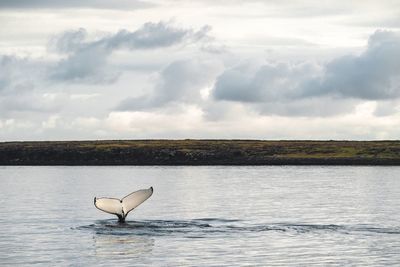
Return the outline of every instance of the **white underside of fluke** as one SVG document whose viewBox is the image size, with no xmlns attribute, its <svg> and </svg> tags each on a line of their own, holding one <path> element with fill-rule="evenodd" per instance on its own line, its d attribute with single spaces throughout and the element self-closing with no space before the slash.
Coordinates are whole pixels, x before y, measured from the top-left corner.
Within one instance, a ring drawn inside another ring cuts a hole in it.
<svg viewBox="0 0 400 267">
<path fill-rule="evenodd" d="M 134 192 L 128 195 L 121 199 L 113 198 L 108 198 L 104 197 L 100 198 L 94 197 L 94 204 L 98 209 L 108 213 L 116 215 L 120 221 L 124 221 L 129 212 L 134 209 L 146 200 L 153 194 L 153 186 L 148 189 L 142 189 Z"/>
</svg>

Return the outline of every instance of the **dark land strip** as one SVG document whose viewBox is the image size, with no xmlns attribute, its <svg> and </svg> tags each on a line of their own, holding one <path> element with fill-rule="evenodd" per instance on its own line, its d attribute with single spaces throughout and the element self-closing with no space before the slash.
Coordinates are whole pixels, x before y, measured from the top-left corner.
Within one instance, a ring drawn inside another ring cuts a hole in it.
<svg viewBox="0 0 400 267">
<path fill-rule="evenodd" d="M 0 142 L 0 165 L 400 165 L 400 141 L 276 141 L 254 140 L 114 140 L 110 141 L 49 141 L 27 142 Z"/>
</svg>

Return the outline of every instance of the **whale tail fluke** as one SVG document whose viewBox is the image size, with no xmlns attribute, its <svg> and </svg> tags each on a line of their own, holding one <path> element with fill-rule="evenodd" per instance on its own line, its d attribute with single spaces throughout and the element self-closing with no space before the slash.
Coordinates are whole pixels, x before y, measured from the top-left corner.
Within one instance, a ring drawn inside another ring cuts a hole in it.
<svg viewBox="0 0 400 267">
<path fill-rule="evenodd" d="M 124 222 L 127 215 L 131 211 L 137 207 L 150 197 L 153 193 L 153 187 L 146 189 L 142 189 L 129 194 L 122 199 L 112 198 L 108 198 L 104 197 L 100 198 L 94 197 L 94 203 L 95 207 L 105 212 L 116 215 L 120 222 Z"/>
</svg>

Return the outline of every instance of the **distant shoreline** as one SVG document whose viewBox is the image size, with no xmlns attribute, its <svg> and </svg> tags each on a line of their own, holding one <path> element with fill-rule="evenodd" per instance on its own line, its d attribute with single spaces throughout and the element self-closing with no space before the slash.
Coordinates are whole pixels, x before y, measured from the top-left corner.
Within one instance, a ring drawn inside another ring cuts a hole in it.
<svg viewBox="0 0 400 267">
<path fill-rule="evenodd" d="M 242 140 L 112 140 L 108 141 L 48 141 L 26 142 L 0 142 L 0 165 L 12 165 L 16 166 L 27 165 L 33 166 L 37 165 L 44 166 L 67 165 L 73 166 L 132 165 L 169 165 L 174 166 L 197 165 L 232 165 L 243 166 L 250 165 L 363 165 L 400 166 L 400 141 L 294 141 Z"/>
</svg>

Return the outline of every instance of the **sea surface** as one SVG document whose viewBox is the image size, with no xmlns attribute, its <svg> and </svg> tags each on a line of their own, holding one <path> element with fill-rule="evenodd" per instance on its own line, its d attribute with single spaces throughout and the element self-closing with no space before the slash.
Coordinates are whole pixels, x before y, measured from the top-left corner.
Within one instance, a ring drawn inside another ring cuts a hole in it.
<svg viewBox="0 0 400 267">
<path fill-rule="evenodd" d="M 400 264 L 400 167 L 372 167 L 272 166 L 244 167 L 214 166 L 208 167 L 115 167 L 0 167 L 0 266 L 18 265 L 61 266 L 307 266 L 387 266 Z M 109 196 L 121 198 L 134 190 L 154 186 L 154 195 L 128 215 L 126 224 L 119 224 L 116 217 L 96 209 L 93 204 L 93 197 Z"/>
</svg>

